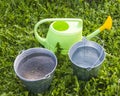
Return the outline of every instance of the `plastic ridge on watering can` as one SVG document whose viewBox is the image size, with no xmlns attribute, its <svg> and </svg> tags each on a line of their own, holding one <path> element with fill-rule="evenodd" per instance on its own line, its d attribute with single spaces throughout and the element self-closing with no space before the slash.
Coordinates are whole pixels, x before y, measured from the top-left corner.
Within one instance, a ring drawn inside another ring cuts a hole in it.
<svg viewBox="0 0 120 96">
<path fill-rule="evenodd" d="M 83 21 L 81 19 L 67 18 L 52 18 L 48 19 L 45 19 L 40 21 L 35 25 L 34 30 L 35 36 L 38 41 L 47 48 L 53 51 L 54 53 L 56 50 L 56 44 L 59 43 L 60 43 L 60 47 L 64 50 L 62 52 L 66 54 L 68 51 L 71 45 L 78 41 L 82 39 L 82 33 Z M 38 27 L 43 23 L 48 22 L 51 21 L 55 21 L 50 25 L 46 38 L 44 38 L 40 37 L 37 31 Z"/>
</svg>

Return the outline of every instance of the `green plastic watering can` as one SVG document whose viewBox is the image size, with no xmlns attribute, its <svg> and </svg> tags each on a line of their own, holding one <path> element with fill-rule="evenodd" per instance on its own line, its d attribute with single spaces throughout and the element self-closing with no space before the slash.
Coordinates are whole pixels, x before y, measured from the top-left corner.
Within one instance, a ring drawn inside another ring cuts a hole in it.
<svg viewBox="0 0 120 96">
<path fill-rule="evenodd" d="M 62 54 L 67 54 L 70 47 L 75 43 L 79 41 L 81 41 L 83 36 L 82 35 L 83 23 L 82 19 L 70 18 L 47 18 L 49 19 L 45 19 L 40 21 L 35 25 L 34 30 L 35 37 L 43 46 L 44 44 L 44 47 L 49 49 L 53 51 L 54 53 L 57 49 L 56 47 L 57 43 L 59 43 L 61 48 L 62 48 Z M 85 38 L 90 39 L 95 36 L 99 33 L 105 29 L 110 29 L 112 25 L 112 20 L 110 16 L 108 16 L 107 20 L 105 22 L 102 26 L 92 33 Z M 52 22 L 50 21 L 55 21 L 50 24 L 48 32 L 46 38 L 40 37 L 37 31 L 39 26 L 44 23 L 47 22 Z"/>
</svg>

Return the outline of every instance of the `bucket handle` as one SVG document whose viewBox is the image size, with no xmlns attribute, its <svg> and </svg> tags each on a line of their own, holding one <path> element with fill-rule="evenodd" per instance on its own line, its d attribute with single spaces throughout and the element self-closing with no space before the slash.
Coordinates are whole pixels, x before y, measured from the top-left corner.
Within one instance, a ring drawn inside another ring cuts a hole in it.
<svg viewBox="0 0 120 96">
<path fill-rule="evenodd" d="M 46 22 L 57 21 L 78 21 L 83 23 L 82 20 L 83 19 L 71 18 L 50 18 L 41 20 L 36 24 L 35 25 L 34 30 L 35 38 L 43 45 L 47 45 L 47 42 L 45 38 L 43 38 L 40 36 L 39 35 L 37 31 L 39 26 L 40 25 Z"/>
<path fill-rule="evenodd" d="M 96 63 L 92 64 L 92 66 L 87 68 L 87 71 L 90 71 L 93 67 L 94 69 L 95 64 L 98 62 L 101 57 L 103 53 L 102 51 L 99 57 L 95 62 Z"/>
<path fill-rule="evenodd" d="M 98 62 L 102 55 L 104 51 L 103 50 L 100 54 L 99 58 L 96 60 L 94 64 L 92 64 L 92 66 L 87 68 L 87 71 L 90 71 L 93 67 L 94 69 L 95 64 Z M 102 43 L 102 47 L 104 47 L 104 43 L 102 39 L 97 36 L 93 36 L 95 37 L 101 41 Z"/>
<path fill-rule="evenodd" d="M 24 49 L 20 51 L 19 50 L 18 55 L 22 54 L 25 50 Z"/>
</svg>

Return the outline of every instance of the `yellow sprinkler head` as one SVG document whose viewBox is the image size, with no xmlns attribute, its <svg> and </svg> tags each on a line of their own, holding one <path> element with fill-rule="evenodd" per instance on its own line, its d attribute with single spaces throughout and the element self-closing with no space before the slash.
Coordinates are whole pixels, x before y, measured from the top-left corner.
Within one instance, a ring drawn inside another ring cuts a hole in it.
<svg viewBox="0 0 120 96">
<path fill-rule="evenodd" d="M 110 30 L 112 26 L 112 20 L 111 16 L 108 16 L 104 24 L 100 27 L 100 31 L 104 31 L 102 30 L 106 29 Z"/>
</svg>

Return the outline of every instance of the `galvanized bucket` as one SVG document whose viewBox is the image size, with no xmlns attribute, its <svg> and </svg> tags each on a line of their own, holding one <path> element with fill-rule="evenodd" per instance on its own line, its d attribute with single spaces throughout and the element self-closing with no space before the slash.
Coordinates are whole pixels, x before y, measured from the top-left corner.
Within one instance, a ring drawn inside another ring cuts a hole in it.
<svg viewBox="0 0 120 96">
<path fill-rule="evenodd" d="M 83 40 L 80 42 L 75 43 L 70 49 L 69 52 L 69 56 L 70 60 L 72 63 L 73 67 L 73 71 L 76 76 L 77 74 L 77 77 L 81 80 L 88 80 L 92 77 L 98 76 L 97 75 L 101 65 L 104 60 L 105 56 L 105 52 L 102 46 L 95 42 L 86 40 L 84 37 Z"/>
<path fill-rule="evenodd" d="M 42 48 L 30 48 L 30 49 L 23 51 L 20 55 L 19 54 L 16 58 L 14 62 L 14 68 L 15 72 L 17 75 L 22 81 L 29 91 L 35 93 L 43 92 L 44 91 L 49 87 L 52 80 L 53 75 L 57 65 L 57 59 L 55 55 L 50 51 L 46 49 Z"/>
</svg>

